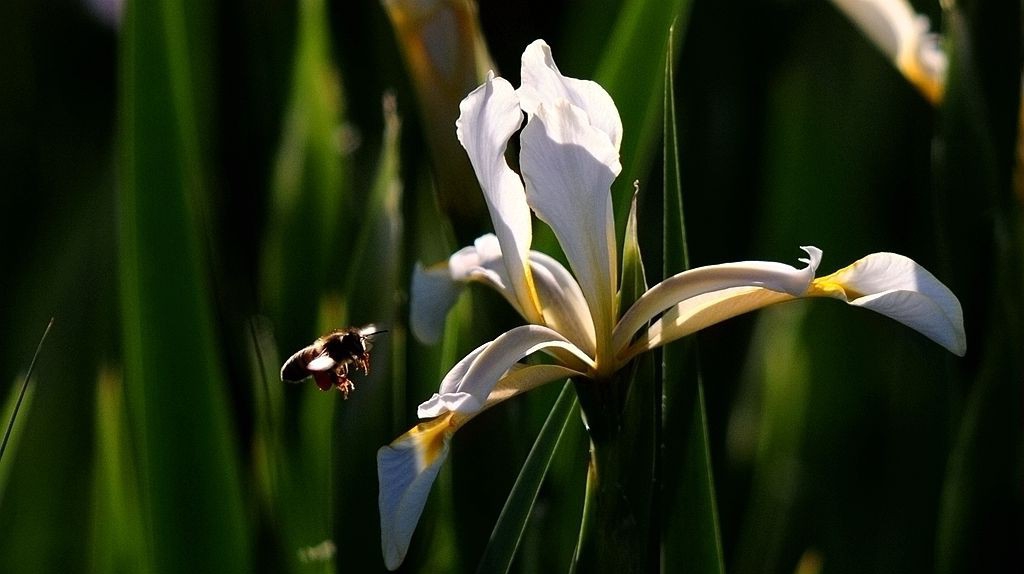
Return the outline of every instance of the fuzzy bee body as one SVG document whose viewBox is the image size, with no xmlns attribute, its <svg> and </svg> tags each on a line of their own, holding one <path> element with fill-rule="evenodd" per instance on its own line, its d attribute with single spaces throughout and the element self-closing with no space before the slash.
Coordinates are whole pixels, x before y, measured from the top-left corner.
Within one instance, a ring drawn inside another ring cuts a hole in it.
<svg viewBox="0 0 1024 574">
<path fill-rule="evenodd" d="M 370 365 L 371 336 L 380 332 L 373 324 L 360 328 L 351 328 L 335 330 L 319 338 L 312 344 L 294 353 L 283 365 L 281 371 L 281 380 L 288 382 L 300 382 L 312 376 L 320 390 L 327 391 L 333 387 L 338 389 L 346 399 L 355 386 L 349 378 L 350 370 L 361 371 L 368 376 Z"/>
</svg>

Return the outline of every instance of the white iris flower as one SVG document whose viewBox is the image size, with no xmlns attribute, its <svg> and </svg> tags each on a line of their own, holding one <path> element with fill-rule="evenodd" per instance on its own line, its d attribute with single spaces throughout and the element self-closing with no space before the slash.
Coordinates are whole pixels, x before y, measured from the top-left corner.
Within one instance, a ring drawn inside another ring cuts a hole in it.
<svg viewBox="0 0 1024 574">
<path fill-rule="evenodd" d="M 966 347 L 961 308 L 955 296 L 929 272 L 901 254 L 874 253 L 829 276 L 814 278 L 823 252 L 807 246 L 803 269 L 776 262 L 749 261 L 700 267 L 674 275 L 644 293 L 628 310 L 617 308 L 619 249 L 615 241 L 610 185 L 622 169 L 618 158 L 623 126 L 609 93 L 594 82 L 564 77 L 559 71 L 545 42 L 535 41 L 522 56 L 522 85 L 518 90 L 493 74 L 463 100 L 456 133 L 470 158 L 484 194 L 495 231 L 452 255 L 446 265 L 416 270 L 412 292 L 412 329 L 423 340 L 436 339 L 461 286 L 474 280 L 496 289 L 528 321 L 471 351 L 444 378 L 437 393 L 418 408 L 418 416 L 426 420 L 378 452 L 382 546 L 386 565 L 393 570 L 400 565 L 454 432 L 484 409 L 543 384 L 576 376 L 602 384 L 637 355 L 734 316 L 775 303 L 803 297 L 829 297 L 882 313 L 924 334 L 955 354 L 963 355 Z M 570 264 L 571 272 L 549 255 L 531 250 L 532 212 L 553 230 Z M 519 128 L 521 175 L 509 167 L 504 153 Z M 540 350 L 554 358 L 554 364 L 526 365 L 519 361 Z"/>
</svg>

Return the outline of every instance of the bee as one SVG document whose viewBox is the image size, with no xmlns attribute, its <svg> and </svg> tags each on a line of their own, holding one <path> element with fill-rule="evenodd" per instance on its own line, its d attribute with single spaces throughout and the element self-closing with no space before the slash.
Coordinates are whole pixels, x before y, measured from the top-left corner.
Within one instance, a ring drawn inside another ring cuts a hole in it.
<svg viewBox="0 0 1024 574">
<path fill-rule="evenodd" d="M 387 331 L 377 329 L 374 324 L 361 327 L 335 330 L 319 338 L 312 344 L 293 354 L 283 365 L 281 371 L 281 380 L 289 382 L 299 382 L 311 376 L 322 391 L 336 387 L 346 399 L 355 386 L 349 378 L 350 369 L 369 375 L 370 362 L 371 336 Z"/>
</svg>

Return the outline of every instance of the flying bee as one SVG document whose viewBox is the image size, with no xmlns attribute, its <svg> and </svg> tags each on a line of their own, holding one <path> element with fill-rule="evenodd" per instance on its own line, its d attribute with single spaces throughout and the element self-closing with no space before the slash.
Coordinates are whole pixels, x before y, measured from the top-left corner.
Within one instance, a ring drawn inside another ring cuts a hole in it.
<svg viewBox="0 0 1024 574">
<path fill-rule="evenodd" d="M 323 392 L 335 386 L 346 399 L 355 386 L 349 378 L 350 368 L 368 375 L 370 366 L 370 351 L 372 347 L 372 336 L 387 331 L 377 330 L 375 325 L 371 324 L 360 328 L 351 328 L 335 330 L 319 338 L 312 344 L 293 354 L 283 365 L 281 371 L 281 380 L 289 382 L 299 382 L 311 376 Z"/>
</svg>

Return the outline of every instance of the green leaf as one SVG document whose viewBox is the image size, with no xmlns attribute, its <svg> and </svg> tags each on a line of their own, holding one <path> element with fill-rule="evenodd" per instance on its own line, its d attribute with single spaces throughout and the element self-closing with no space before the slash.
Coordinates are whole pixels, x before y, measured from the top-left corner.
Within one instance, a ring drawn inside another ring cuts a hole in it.
<svg viewBox="0 0 1024 574">
<path fill-rule="evenodd" d="M 963 303 L 970 344 L 964 362 L 973 363 L 964 409 L 948 460 L 939 503 L 934 552 L 936 571 L 942 574 L 969 571 L 997 571 L 1020 561 L 1020 519 L 1024 505 L 1020 492 L 1024 471 L 1020 456 L 1024 449 L 1024 432 L 1021 428 L 1024 371 L 1020 359 L 1020 342 L 1024 336 L 1024 312 L 1019 295 L 1024 271 L 1019 196 L 1024 174 L 1014 127 L 1020 129 L 1019 63 L 1015 57 L 1005 57 L 1008 48 L 1015 54 L 1020 38 L 1020 6 L 1014 3 L 973 2 L 950 6 L 945 14 L 950 62 L 945 101 L 942 108 L 935 176 L 947 266 L 957 282 L 953 288 Z M 1016 162 L 1016 191 L 1011 185 L 1010 166 Z"/>
<path fill-rule="evenodd" d="M 347 324 L 364 325 L 372 323 L 387 331 L 374 337 L 370 373 L 357 381 L 357 388 L 348 401 L 333 399 L 336 404 L 334 424 L 325 437 L 332 439 L 333 492 L 337 493 L 332 518 L 339 557 L 353 556 L 380 545 L 380 532 L 374 527 L 351 529 L 352 522 L 374 526 L 380 522 L 376 496 L 343 496 L 353 485 L 373 485 L 377 483 L 376 450 L 393 439 L 392 424 L 396 402 L 404 403 L 405 371 L 405 334 L 398 295 L 409 278 L 402 273 L 404 252 L 403 183 L 399 169 L 401 124 L 394 97 L 388 93 L 383 99 L 384 129 L 374 177 L 351 251 L 347 257 L 346 281 L 342 291 Z M 369 565 L 379 564 L 378 557 L 373 553 L 367 556 Z M 310 397 L 322 402 L 325 397 Z"/>
<path fill-rule="evenodd" d="M 10 421 L 7 434 L 13 438 L 7 441 L 10 451 L 0 462 L 0 501 L 2 501 L 7 490 L 8 481 L 16 461 L 21 438 L 24 428 L 29 417 L 24 414 L 17 418 L 15 413 L 17 405 L 21 404 L 21 411 L 30 412 L 36 385 L 27 385 L 23 387 L 13 385 L 0 413 L 1 419 Z"/>
<path fill-rule="evenodd" d="M 700 375 L 696 341 L 690 338 L 667 345 L 662 352 L 661 398 L 662 402 L 662 454 L 660 479 L 662 483 L 662 566 L 664 571 L 724 572 L 724 566 L 710 454 L 703 386 Z M 663 232 L 664 276 L 668 277 L 689 268 L 680 174 L 680 157 L 676 127 L 673 56 L 675 29 L 669 35 L 664 78 L 664 159 Z"/>
<path fill-rule="evenodd" d="M 538 493 L 567 425 L 574 417 L 576 401 L 571 382 L 567 382 L 563 387 L 531 449 L 494 528 L 477 570 L 482 573 L 508 572 L 535 503 Z"/>
<path fill-rule="evenodd" d="M 613 207 L 616 219 L 617 237 L 622 238 L 631 197 L 631 184 L 636 179 L 646 178 L 655 153 L 660 129 L 662 72 L 665 62 L 666 44 L 671 46 L 673 56 L 678 53 L 678 44 L 668 44 L 670 25 L 685 30 L 689 14 L 690 0 L 627 0 L 623 5 L 610 36 L 605 44 L 605 49 L 594 79 L 609 92 L 616 103 L 624 126 L 622 147 L 623 171 L 617 189 L 613 191 Z"/>
<path fill-rule="evenodd" d="M 290 94 L 274 168 L 262 266 L 261 293 L 267 312 L 274 321 L 278 340 L 284 348 L 298 347 L 320 333 L 316 332 L 320 297 L 325 290 L 342 282 L 340 258 L 351 241 L 348 231 L 357 223 L 351 215 L 354 202 L 347 194 L 345 146 L 349 145 L 342 130 L 343 102 L 340 78 L 330 59 L 330 39 L 327 8 L 324 0 L 301 0 L 298 4 L 297 25 Z"/>
<path fill-rule="evenodd" d="M 101 368 L 96 387 L 96 464 L 94 469 L 93 494 L 92 568 L 93 572 L 149 572 L 154 569 L 149 560 L 150 554 L 146 538 L 138 482 L 138 468 L 132 448 L 132 434 L 129 422 L 122 379 L 119 372 L 111 368 Z"/>
<path fill-rule="evenodd" d="M 635 193 L 631 204 L 625 232 L 622 256 L 622 282 L 618 296 L 619 309 L 628 309 L 647 289 L 647 283 L 639 246 L 639 239 L 637 231 L 637 198 Z"/>
<path fill-rule="evenodd" d="M 213 123 L 206 113 L 210 86 L 206 62 L 214 46 L 207 35 L 212 21 L 207 3 L 188 0 L 165 0 L 152 4 L 126 3 L 120 46 L 120 131 L 119 198 L 121 303 L 126 392 L 138 451 L 147 539 L 152 542 L 151 557 L 157 570 L 168 572 L 210 571 L 250 572 L 248 534 L 244 517 L 236 448 L 226 401 L 222 354 L 215 344 L 211 300 L 204 256 L 210 246 L 204 244 L 205 199 L 209 191 L 205 148 L 211 134 L 201 131 Z"/>
</svg>

